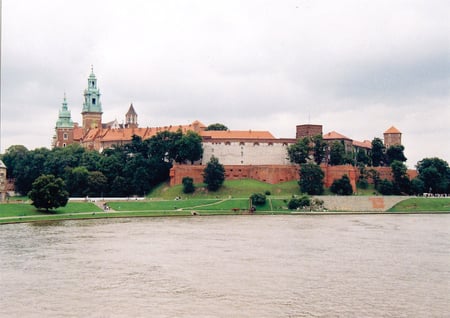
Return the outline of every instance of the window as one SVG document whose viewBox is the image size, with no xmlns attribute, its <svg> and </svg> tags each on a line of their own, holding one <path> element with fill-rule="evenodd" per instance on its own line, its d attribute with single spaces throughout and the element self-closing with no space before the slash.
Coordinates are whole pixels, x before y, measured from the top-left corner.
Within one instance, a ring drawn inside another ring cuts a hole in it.
<svg viewBox="0 0 450 318">
<path fill-rule="evenodd" d="M 63 147 L 66 147 L 66 143 L 63 143 Z"/>
<path fill-rule="evenodd" d="M 63 139 L 66 140 L 68 139 L 68 133 L 64 133 L 63 135 Z"/>
<path fill-rule="evenodd" d="M 92 104 L 95 105 L 96 103 L 96 98 L 92 98 Z"/>
</svg>

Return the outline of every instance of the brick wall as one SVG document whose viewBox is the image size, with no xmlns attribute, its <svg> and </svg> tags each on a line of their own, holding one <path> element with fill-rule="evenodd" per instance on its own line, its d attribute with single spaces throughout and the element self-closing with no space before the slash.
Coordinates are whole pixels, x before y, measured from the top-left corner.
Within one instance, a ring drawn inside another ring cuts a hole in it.
<svg viewBox="0 0 450 318">
<path fill-rule="evenodd" d="M 224 165 L 225 171 L 225 180 L 253 179 L 273 184 L 288 181 L 299 180 L 299 170 L 297 166 L 288 165 Z M 330 166 L 321 165 L 324 175 L 324 185 L 329 188 L 335 179 L 340 179 L 345 173 L 349 178 L 353 189 L 356 189 L 356 182 L 360 174 L 358 169 L 350 165 Z M 184 177 L 188 176 L 194 179 L 194 183 L 203 183 L 203 175 L 204 165 L 174 165 L 170 172 L 170 186 L 181 184 Z M 392 181 L 391 169 L 388 167 L 376 167 L 374 168 L 380 175 L 380 179 L 387 179 Z M 408 170 L 408 175 L 412 178 L 418 175 L 416 170 Z M 368 183 L 374 183 L 371 179 Z"/>
</svg>

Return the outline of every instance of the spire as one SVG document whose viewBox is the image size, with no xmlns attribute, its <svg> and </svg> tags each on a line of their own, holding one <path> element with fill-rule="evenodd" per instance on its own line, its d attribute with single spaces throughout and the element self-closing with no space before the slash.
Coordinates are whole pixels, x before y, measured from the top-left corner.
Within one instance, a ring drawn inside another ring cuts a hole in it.
<svg viewBox="0 0 450 318">
<path fill-rule="evenodd" d="M 71 118 L 71 113 L 68 109 L 68 106 L 66 97 L 66 93 L 64 93 L 64 96 L 61 108 L 59 112 L 59 116 L 57 121 L 56 124 L 56 128 L 73 128 L 73 122 Z"/>
<path fill-rule="evenodd" d="M 132 103 L 131 102 L 129 109 L 126 114 L 126 127 L 132 128 L 136 128 L 138 127 L 137 118 L 137 114 L 134 108 Z"/>
<path fill-rule="evenodd" d="M 82 113 L 91 112 L 98 113 L 102 113 L 102 109 L 100 99 L 100 92 L 97 86 L 97 80 L 95 75 L 93 71 L 93 67 L 91 64 L 91 72 L 88 78 L 88 86 L 86 90 L 85 88 L 84 94 L 84 98 L 83 109 Z"/>
</svg>

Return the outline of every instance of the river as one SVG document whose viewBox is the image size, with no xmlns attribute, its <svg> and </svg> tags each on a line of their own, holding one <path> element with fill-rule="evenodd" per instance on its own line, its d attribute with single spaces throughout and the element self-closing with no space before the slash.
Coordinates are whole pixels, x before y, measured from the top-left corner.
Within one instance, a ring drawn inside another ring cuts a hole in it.
<svg viewBox="0 0 450 318">
<path fill-rule="evenodd" d="M 0 225 L 0 317 L 445 317 L 450 315 L 450 215 L 370 215 L 298 216 L 238 216 L 145 218 L 69 221 Z"/>
</svg>

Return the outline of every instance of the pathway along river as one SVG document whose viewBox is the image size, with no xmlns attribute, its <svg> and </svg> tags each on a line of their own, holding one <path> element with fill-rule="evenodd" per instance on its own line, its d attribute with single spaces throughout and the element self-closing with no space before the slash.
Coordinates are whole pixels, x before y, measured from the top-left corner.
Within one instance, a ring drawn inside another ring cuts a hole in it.
<svg viewBox="0 0 450 318">
<path fill-rule="evenodd" d="M 0 317 L 444 317 L 450 314 L 450 215 L 341 215 L 337 216 L 248 216 L 155 218 L 71 221 L 0 226 Z"/>
</svg>

